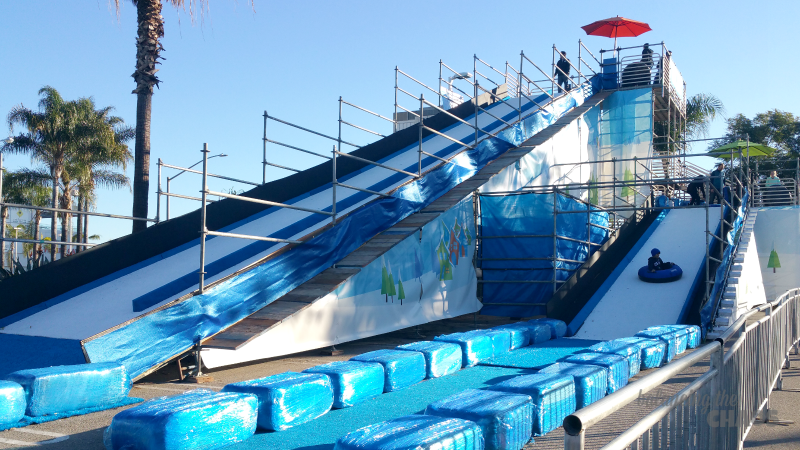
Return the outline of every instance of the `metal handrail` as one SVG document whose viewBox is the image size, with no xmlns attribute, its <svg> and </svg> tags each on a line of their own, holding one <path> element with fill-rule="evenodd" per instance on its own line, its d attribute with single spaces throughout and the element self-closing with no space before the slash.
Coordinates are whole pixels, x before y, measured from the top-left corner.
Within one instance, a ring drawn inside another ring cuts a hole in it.
<svg viewBox="0 0 800 450">
<path fill-rule="evenodd" d="M 41 211 L 60 212 L 76 215 L 84 215 L 100 217 L 113 218 L 149 222 L 157 222 L 157 219 L 142 218 L 136 217 L 119 215 L 86 211 L 82 211 L 47 207 L 43 207 L 19 204 L 0 202 L 0 207 L 6 207 L 13 208 L 37 210 Z M 2 240 L 10 240 L 7 238 L 2 238 Z M 56 245 L 54 241 L 52 245 Z M 74 245 L 70 243 L 69 245 Z"/>
</svg>

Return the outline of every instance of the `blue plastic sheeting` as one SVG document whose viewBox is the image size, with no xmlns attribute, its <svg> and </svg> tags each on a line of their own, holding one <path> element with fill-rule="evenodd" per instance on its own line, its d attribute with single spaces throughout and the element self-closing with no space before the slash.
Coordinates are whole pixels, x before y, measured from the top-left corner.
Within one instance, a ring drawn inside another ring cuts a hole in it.
<svg viewBox="0 0 800 450">
<path fill-rule="evenodd" d="M 575 384 L 576 410 L 589 405 L 601 399 L 606 395 L 608 384 L 608 378 L 606 368 L 598 366 L 578 364 L 563 362 L 553 364 L 542 369 L 539 373 L 554 373 L 572 376 Z"/>
<path fill-rule="evenodd" d="M 456 418 L 472 421 L 480 426 L 484 437 L 486 450 L 519 450 L 531 440 L 533 409 L 530 396 L 485 390 L 469 389 L 460 393 L 435 402 L 429 405 L 424 414 L 429 415 Z"/>
<path fill-rule="evenodd" d="M 6 379 L 20 384 L 25 391 L 27 405 L 26 415 L 33 417 L 116 404 L 126 397 L 131 387 L 131 382 L 124 366 L 118 363 L 100 363 L 66 366 L 58 366 L 18 371 L 8 375 Z"/>
<path fill-rule="evenodd" d="M 676 331 L 680 331 L 685 330 L 687 334 L 687 348 L 692 349 L 696 348 L 700 345 L 701 341 L 701 336 L 700 327 L 695 325 L 664 325 L 668 328 Z"/>
<path fill-rule="evenodd" d="M 588 351 L 596 353 L 607 354 L 614 354 L 624 357 L 628 360 L 629 370 L 629 379 L 639 373 L 641 365 L 641 352 L 639 347 L 632 344 L 615 341 L 608 341 L 606 342 L 599 343 L 589 348 Z"/>
<path fill-rule="evenodd" d="M 87 408 L 59 413 L 55 413 L 44 416 L 33 417 L 25 416 L 18 422 L 9 424 L 4 424 L 0 423 L 0 432 L 12 428 L 19 428 L 34 424 L 45 423 L 70 417 L 84 415 L 92 413 L 121 407 L 143 402 L 145 399 L 134 397 L 125 397 L 118 402 L 113 404 Z"/>
<path fill-rule="evenodd" d="M 595 340 L 567 339 L 562 338 L 518 349 L 500 357 L 481 362 L 480 365 L 486 366 L 505 367 L 529 369 L 540 369 L 553 363 L 558 361 L 566 356 L 579 352 L 599 342 Z"/>
<path fill-rule="evenodd" d="M 553 279 L 553 261 L 523 260 L 527 258 L 553 258 L 554 245 L 553 238 L 526 237 L 522 238 L 500 238 L 484 239 L 480 251 L 481 265 L 484 281 L 545 281 Z M 481 236 L 553 235 L 554 195 L 530 193 L 510 196 L 480 196 Z M 492 303 L 545 303 L 553 294 L 553 285 L 545 283 L 484 283 L 483 288 L 483 314 L 503 316 L 531 316 L 541 312 L 533 306 L 492 306 Z M 585 214 L 560 214 L 556 216 L 556 249 L 558 258 L 574 261 L 585 261 L 590 254 L 589 246 L 573 240 L 587 240 L 587 220 L 596 225 L 608 227 L 608 213 L 598 211 Z M 577 211 L 587 211 L 587 205 L 559 193 L 556 197 L 558 212 Z M 556 261 L 556 279 L 560 282 L 566 281 L 581 263 Z M 607 232 L 605 228 L 591 227 L 591 243 L 602 244 L 607 238 Z M 495 258 L 504 260 L 486 260 Z"/>
<path fill-rule="evenodd" d="M 258 399 L 253 395 L 237 393 L 215 393 L 205 390 L 195 390 L 178 396 L 157 398 L 135 407 L 123 411 L 115 415 L 104 436 L 104 444 L 108 450 L 214 450 L 242 441 L 254 435 L 257 424 Z"/>
<path fill-rule="evenodd" d="M 598 366 L 603 367 L 607 370 L 608 384 L 607 394 L 611 394 L 616 391 L 627 385 L 630 371 L 627 358 L 616 355 L 588 353 L 567 356 L 563 361 L 576 364 L 581 364 Z"/>
<path fill-rule="evenodd" d="M 546 323 L 542 323 L 535 321 L 519 322 L 519 323 L 529 328 L 530 342 L 531 345 L 541 343 L 553 339 L 553 335 L 552 328 Z"/>
<path fill-rule="evenodd" d="M 26 410 L 26 398 L 24 389 L 20 384 L 10 381 L 4 381 L 0 380 L 0 426 L 17 423 L 23 418 Z"/>
<path fill-rule="evenodd" d="M 701 321 L 701 329 L 705 332 L 711 329 L 713 320 L 716 315 L 722 297 L 720 289 L 725 285 L 725 279 L 731 259 L 735 256 L 735 252 L 738 247 L 738 242 L 740 238 L 745 216 L 748 213 L 747 206 L 750 194 L 746 188 L 741 203 L 742 204 L 738 207 L 737 216 L 734 220 L 733 226 L 725 236 L 726 241 L 729 245 L 724 249 L 721 261 L 715 273 L 715 281 L 710 296 L 710 300 L 704 304 L 700 311 Z M 718 254 L 718 248 L 719 242 L 715 240 L 711 243 L 710 254 Z M 723 212 L 725 218 L 730 219 L 732 210 L 726 205 Z M 719 235 L 719 227 L 716 234 Z"/>
<path fill-rule="evenodd" d="M 546 324 L 551 330 L 551 338 L 554 339 L 560 338 L 565 336 L 567 331 L 567 326 L 565 322 L 557 319 L 549 318 L 541 318 L 539 319 L 534 319 L 527 322 L 535 324 Z"/>
<path fill-rule="evenodd" d="M 329 377 L 333 393 L 333 408 L 342 408 L 349 407 L 382 394 L 384 386 L 384 370 L 382 364 L 356 361 L 336 361 L 326 364 L 312 367 L 303 371 L 305 373 L 323 374 Z"/>
<path fill-rule="evenodd" d="M 335 450 L 409 450 L 413 449 L 450 450 L 484 450 L 484 441 L 481 428 L 473 422 L 459 419 L 419 415 L 411 415 L 367 426 L 352 432 L 338 439 L 334 447 Z"/>
<path fill-rule="evenodd" d="M 541 436 L 561 426 L 565 417 L 576 411 L 576 394 L 574 378 L 570 375 L 557 373 L 539 373 L 528 375 L 522 375 L 502 382 L 489 388 L 490 390 L 528 395 L 532 398 L 533 406 L 533 436 Z"/>
<path fill-rule="evenodd" d="M 643 370 L 660 367 L 665 362 L 664 358 L 667 351 L 667 343 L 658 339 L 651 339 L 640 337 L 628 337 L 615 340 L 611 342 L 618 342 L 631 345 L 635 345 L 640 349 L 641 370 Z"/>
<path fill-rule="evenodd" d="M 428 341 L 422 341 L 403 345 L 397 347 L 397 350 L 412 351 L 422 353 L 425 359 L 426 367 L 426 378 L 438 378 L 456 372 L 462 368 L 462 355 L 461 348 L 458 344 L 442 342 Z"/>
<path fill-rule="evenodd" d="M 470 367 L 475 365 L 482 361 L 492 359 L 494 350 L 491 336 L 484 334 L 477 334 L 469 333 L 456 333 L 434 337 L 434 341 L 448 342 L 457 344 L 461 347 L 462 353 L 462 363 L 464 367 Z"/>
<path fill-rule="evenodd" d="M 471 333 L 487 335 L 492 339 L 493 351 L 493 357 L 498 357 L 508 353 L 511 348 L 511 336 L 510 331 L 499 329 L 490 329 L 486 330 L 476 330 L 471 332 Z"/>
<path fill-rule="evenodd" d="M 276 431 L 284 430 L 320 417 L 331 409 L 333 402 L 333 389 L 330 379 L 327 375 L 312 373 L 300 373 L 286 372 L 263 378 L 229 384 L 223 388 L 223 392 L 241 393 L 255 395 L 258 399 L 258 417 L 257 422 L 259 427 L 267 430 Z"/>
<path fill-rule="evenodd" d="M 509 324 L 496 327 L 492 330 L 500 330 L 507 331 L 510 335 L 510 350 L 514 350 L 530 345 L 530 335 L 528 327 L 518 324 Z"/>
<path fill-rule="evenodd" d="M 398 189 L 390 196 L 374 200 L 343 218 L 333 227 L 325 230 L 309 241 L 289 252 L 285 252 L 250 270 L 219 284 L 205 293 L 148 314 L 124 326 L 84 343 L 84 349 L 91 361 L 119 361 L 124 363 L 132 377 L 136 378 L 155 365 L 183 352 L 201 340 L 219 332 L 269 304 L 345 257 L 372 237 L 425 207 L 463 181 L 470 178 L 492 160 L 553 123 L 588 96 L 589 88 L 585 86 L 555 102 L 545 111 L 538 111 L 510 129 L 500 133 L 500 138 L 485 138 L 476 148 L 468 150 L 451 159 L 455 164 L 445 164 L 429 172 L 420 180 L 412 181 Z M 384 189 L 405 179 L 406 175 L 396 174 L 369 188 L 373 190 Z M 415 164 L 407 170 L 417 170 Z"/>
<path fill-rule="evenodd" d="M 678 337 L 677 333 L 662 329 L 656 329 L 652 330 L 648 329 L 636 333 L 635 337 L 637 337 L 660 340 L 666 344 L 666 350 L 662 361 L 662 365 L 670 362 L 678 353 Z"/>
<path fill-rule="evenodd" d="M 353 357 L 350 361 L 377 362 L 384 366 L 384 392 L 392 392 L 404 389 L 417 383 L 424 380 L 426 376 L 426 365 L 425 358 L 422 354 L 418 352 L 398 350 L 377 350 Z"/>
</svg>

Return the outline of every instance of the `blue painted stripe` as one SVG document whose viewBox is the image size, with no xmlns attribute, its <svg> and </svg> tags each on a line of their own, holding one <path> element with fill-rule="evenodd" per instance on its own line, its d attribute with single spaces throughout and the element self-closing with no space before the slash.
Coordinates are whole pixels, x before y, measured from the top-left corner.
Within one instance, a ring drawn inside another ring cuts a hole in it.
<svg viewBox="0 0 800 450">
<path fill-rule="evenodd" d="M 653 223 L 649 226 L 647 230 L 604 282 L 601 286 L 593 295 L 587 303 L 569 324 L 567 334 L 570 336 L 574 336 L 583 324 L 588 316 L 607 293 L 611 287 L 645 244 L 657 228 L 665 218 L 669 210 L 663 210 Z"/>
</svg>

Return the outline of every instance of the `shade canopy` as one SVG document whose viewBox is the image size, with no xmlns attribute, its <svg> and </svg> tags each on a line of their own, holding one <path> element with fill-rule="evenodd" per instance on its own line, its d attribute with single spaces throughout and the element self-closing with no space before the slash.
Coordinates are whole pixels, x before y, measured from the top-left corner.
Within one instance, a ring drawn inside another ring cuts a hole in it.
<svg viewBox="0 0 800 450">
<path fill-rule="evenodd" d="M 731 158 L 731 152 L 734 158 L 739 156 L 740 152 L 743 157 L 757 157 L 772 156 L 777 150 L 762 144 L 750 143 L 740 140 L 716 148 L 706 153 L 710 156 L 721 158 Z"/>
<path fill-rule="evenodd" d="M 616 39 L 618 37 L 634 37 L 645 33 L 651 30 L 650 26 L 646 23 L 622 17 L 619 16 L 597 21 L 581 28 L 589 35 L 602 36 Z"/>
</svg>

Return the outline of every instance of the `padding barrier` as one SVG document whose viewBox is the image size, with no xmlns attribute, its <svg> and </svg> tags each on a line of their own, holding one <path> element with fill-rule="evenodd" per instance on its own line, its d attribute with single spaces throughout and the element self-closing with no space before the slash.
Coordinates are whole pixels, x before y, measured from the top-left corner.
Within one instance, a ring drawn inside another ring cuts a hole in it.
<svg viewBox="0 0 800 450">
<path fill-rule="evenodd" d="M 576 404 L 576 410 L 589 405 L 606 396 L 608 385 L 608 379 L 607 370 L 603 367 L 598 366 L 577 364 L 564 362 L 559 363 L 555 363 L 542 369 L 539 373 L 554 373 L 572 376 L 575 384 Z"/>
<path fill-rule="evenodd" d="M 700 345 L 701 341 L 701 336 L 700 327 L 695 325 L 665 325 L 665 327 L 676 331 L 686 331 L 687 335 L 687 348 L 692 349 L 696 348 Z"/>
<path fill-rule="evenodd" d="M 426 365 L 425 358 L 422 354 L 418 352 L 398 350 L 378 350 L 352 357 L 350 361 L 376 362 L 384 366 L 384 392 L 392 392 L 404 389 L 417 383 L 424 380 L 426 376 Z"/>
<path fill-rule="evenodd" d="M 574 379 L 571 375 L 556 373 L 539 373 L 535 374 L 518 376 L 490 387 L 491 390 L 527 395 L 532 398 L 533 406 L 533 426 L 532 431 L 535 436 L 541 436 L 561 426 L 564 418 L 576 411 L 576 392 Z"/>
<path fill-rule="evenodd" d="M 178 396 L 157 398 L 135 407 L 119 412 L 113 419 L 104 436 L 104 442 L 107 450 L 182 450 L 215 449 L 246 440 L 254 434 L 257 424 L 258 399 L 253 395 L 238 393 L 216 393 L 205 390 L 195 390 Z"/>
<path fill-rule="evenodd" d="M 530 345 L 538 344 L 553 339 L 553 332 L 551 327 L 547 324 L 534 321 L 518 323 L 527 327 L 529 331 L 530 341 Z"/>
<path fill-rule="evenodd" d="M 520 324 L 511 324 L 494 327 L 492 330 L 500 330 L 507 331 L 510 335 L 510 350 L 514 350 L 523 347 L 528 346 L 531 340 L 528 327 Z"/>
<path fill-rule="evenodd" d="M 412 351 L 422 353 L 425 359 L 426 367 L 426 377 L 428 379 L 441 377 L 456 372 L 462 368 L 462 353 L 459 345 L 452 343 L 429 341 L 422 341 L 403 345 L 397 347 L 397 350 Z"/>
<path fill-rule="evenodd" d="M 667 344 L 667 350 L 663 364 L 670 362 L 677 354 L 684 353 L 688 339 L 688 332 L 682 338 L 679 332 L 660 326 L 654 326 L 641 331 L 635 334 L 635 337 L 641 337 L 653 339 L 659 339 L 663 341 Z"/>
<path fill-rule="evenodd" d="M 434 341 L 448 342 L 457 344 L 461 347 L 462 353 L 462 363 L 464 367 L 470 367 L 493 357 L 493 345 L 491 337 L 484 334 L 456 333 L 445 335 L 434 337 Z"/>
<path fill-rule="evenodd" d="M 223 392 L 234 392 L 255 395 L 258 399 L 258 427 L 274 431 L 284 430 L 320 417 L 331 409 L 333 402 L 333 391 L 330 379 L 327 375 L 310 373 L 300 373 L 286 372 L 263 378 L 229 384 L 224 387 Z"/>
<path fill-rule="evenodd" d="M 118 363 L 97 363 L 24 370 L 9 374 L 6 379 L 17 383 L 24 388 L 27 403 L 26 416 L 37 417 L 52 414 L 70 412 L 90 408 L 115 405 L 127 397 L 131 387 L 131 382 L 125 367 Z"/>
<path fill-rule="evenodd" d="M 632 345 L 636 345 L 640 350 L 641 370 L 660 367 L 664 361 L 665 356 L 667 353 L 667 342 L 657 339 L 652 339 L 640 337 L 628 337 L 617 339 L 610 342 L 619 342 Z"/>
<path fill-rule="evenodd" d="M 519 450 L 530 440 L 532 429 L 532 418 L 533 410 L 530 396 L 493 391 L 470 389 L 430 404 L 425 411 L 427 415 L 464 419 L 474 422 L 480 426 L 484 437 L 486 450 Z"/>
<path fill-rule="evenodd" d="M 607 370 L 608 380 L 608 386 L 607 393 L 610 394 L 618 390 L 627 385 L 630 371 L 627 358 L 616 355 L 589 353 L 582 353 L 573 355 L 566 357 L 563 361 L 572 363 L 598 366 L 603 367 Z"/>
<path fill-rule="evenodd" d="M 481 429 L 478 425 L 470 421 L 453 418 L 448 418 L 420 415 L 411 415 L 367 426 L 351 432 L 337 440 L 333 450 L 396 450 L 419 449 L 454 450 L 484 450 L 484 440 Z"/>
<path fill-rule="evenodd" d="M 493 353 L 493 357 L 498 357 L 507 354 L 511 349 L 511 335 L 508 330 L 496 329 L 489 329 L 485 330 L 481 330 L 473 331 L 472 333 L 488 335 L 492 339 Z"/>
<path fill-rule="evenodd" d="M 608 341 L 596 344 L 588 349 L 589 352 L 604 354 L 613 354 L 621 356 L 628 360 L 629 370 L 629 379 L 639 373 L 641 365 L 641 352 L 638 346 L 630 344 L 614 341 Z"/>
<path fill-rule="evenodd" d="M 302 372 L 328 375 L 333 391 L 333 408 L 346 408 L 375 397 L 383 393 L 384 385 L 384 370 L 382 364 L 376 363 L 353 361 L 337 361 L 317 366 L 305 370 Z"/>
<path fill-rule="evenodd" d="M 541 318 L 539 319 L 535 319 L 527 322 L 535 324 L 546 324 L 550 328 L 551 332 L 551 339 L 556 339 L 566 336 L 567 326 L 565 322 L 557 319 L 547 318 Z"/>
<path fill-rule="evenodd" d="M 26 409 L 26 398 L 24 389 L 20 384 L 10 381 L 4 381 L 0 380 L 0 427 L 7 425 L 14 424 L 20 421 L 24 416 Z"/>
</svg>

